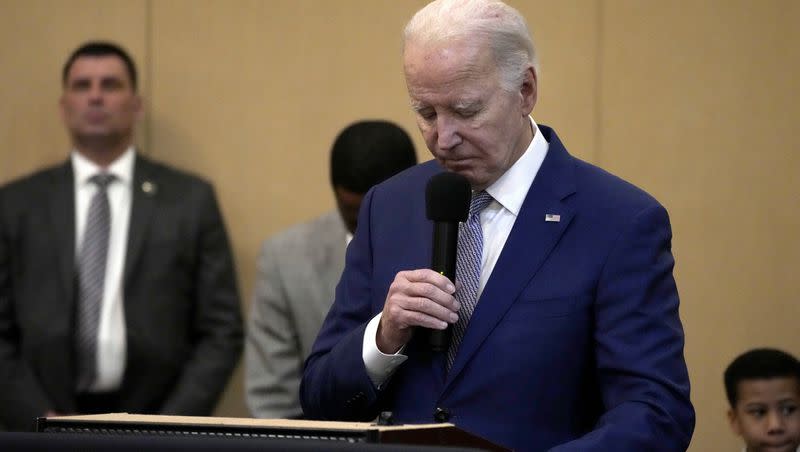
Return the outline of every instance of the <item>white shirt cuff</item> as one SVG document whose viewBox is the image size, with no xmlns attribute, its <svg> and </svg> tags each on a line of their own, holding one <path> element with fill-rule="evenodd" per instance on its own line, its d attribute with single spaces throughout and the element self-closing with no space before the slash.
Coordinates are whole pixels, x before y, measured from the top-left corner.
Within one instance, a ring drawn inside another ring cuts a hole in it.
<svg viewBox="0 0 800 452">
<path fill-rule="evenodd" d="M 397 367 L 405 361 L 408 357 L 402 354 L 405 347 L 404 345 L 396 354 L 385 354 L 378 349 L 376 341 L 377 332 L 381 317 L 381 313 L 378 313 L 367 325 L 364 335 L 362 349 L 362 358 L 365 364 L 367 373 L 374 385 L 379 389 L 395 371 Z"/>
</svg>

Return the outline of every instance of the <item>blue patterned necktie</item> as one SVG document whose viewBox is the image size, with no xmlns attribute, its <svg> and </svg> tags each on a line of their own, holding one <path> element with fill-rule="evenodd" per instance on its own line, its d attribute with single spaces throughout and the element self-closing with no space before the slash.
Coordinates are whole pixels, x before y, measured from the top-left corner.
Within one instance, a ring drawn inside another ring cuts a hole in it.
<svg viewBox="0 0 800 452">
<path fill-rule="evenodd" d="M 477 303 L 480 277 L 483 245 L 483 237 L 480 219 L 480 213 L 493 199 L 485 190 L 473 194 L 468 218 L 466 222 L 459 225 L 456 265 L 456 277 L 459 287 L 454 296 L 461 305 L 458 321 L 452 325 L 453 331 L 450 345 L 447 355 L 447 369 L 451 368 L 464 335 L 471 316 Z"/>
<path fill-rule="evenodd" d="M 110 220 L 110 208 L 107 192 L 108 185 L 115 180 L 115 175 L 100 173 L 91 177 L 89 181 L 97 185 L 97 190 L 91 200 L 87 216 L 85 230 L 77 261 L 78 292 L 77 305 L 76 328 L 77 388 L 79 392 L 86 392 L 95 381 L 97 370 L 97 351 L 99 320 L 103 296 L 109 242 Z"/>
</svg>

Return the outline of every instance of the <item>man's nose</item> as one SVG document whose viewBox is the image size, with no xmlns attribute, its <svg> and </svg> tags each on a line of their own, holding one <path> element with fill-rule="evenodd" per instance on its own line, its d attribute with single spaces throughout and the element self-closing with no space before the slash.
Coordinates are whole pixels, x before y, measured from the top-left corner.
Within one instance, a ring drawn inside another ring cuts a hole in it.
<svg viewBox="0 0 800 452">
<path fill-rule="evenodd" d="M 446 150 L 454 148 L 461 143 L 462 139 L 459 134 L 457 122 L 448 116 L 446 115 L 438 115 L 436 124 L 438 140 L 437 141 L 439 149 Z"/>
<path fill-rule="evenodd" d="M 102 87 L 98 84 L 94 84 L 89 87 L 88 96 L 90 102 L 95 103 L 101 103 L 103 99 L 103 92 Z"/>
<path fill-rule="evenodd" d="M 768 413 L 767 421 L 768 433 L 773 434 L 782 433 L 784 429 L 784 419 L 779 412 L 775 411 Z"/>
</svg>

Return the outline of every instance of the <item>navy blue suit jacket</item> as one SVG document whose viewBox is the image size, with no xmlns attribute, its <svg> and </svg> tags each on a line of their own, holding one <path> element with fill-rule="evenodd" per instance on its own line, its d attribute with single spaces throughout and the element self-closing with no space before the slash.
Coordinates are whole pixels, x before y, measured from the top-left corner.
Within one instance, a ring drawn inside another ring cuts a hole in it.
<svg viewBox="0 0 800 452">
<path fill-rule="evenodd" d="M 539 126 L 550 147 L 475 310 L 451 370 L 446 372 L 443 354 L 430 353 L 422 334 L 416 334 L 403 353 L 410 357 L 379 390 L 369 380 L 361 354 L 364 327 L 383 307 L 388 289 L 398 271 L 429 267 L 432 247 L 432 223 L 426 219 L 424 188 L 429 177 L 443 169 L 435 162 L 427 162 L 402 173 L 371 190 L 362 204 L 357 233 L 347 252 L 346 267 L 336 292 L 336 298 L 307 361 L 300 397 L 307 417 L 335 420 L 367 420 L 388 409 L 400 423 L 433 423 L 436 409 L 448 414 L 450 423 L 515 450 L 685 451 L 694 427 L 694 411 L 689 398 L 689 382 L 683 353 L 684 337 L 678 311 L 679 299 L 672 273 L 671 230 L 666 210 L 648 194 L 613 175 L 569 155 L 552 128 Z M 545 221 L 545 214 L 560 215 L 560 221 Z"/>
</svg>

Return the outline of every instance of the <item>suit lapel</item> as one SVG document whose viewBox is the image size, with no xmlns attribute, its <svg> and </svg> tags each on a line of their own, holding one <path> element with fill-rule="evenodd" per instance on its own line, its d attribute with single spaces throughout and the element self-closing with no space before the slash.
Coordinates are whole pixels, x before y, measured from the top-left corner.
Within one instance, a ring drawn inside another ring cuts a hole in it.
<svg viewBox="0 0 800 452">
<path fill-rule="evenodd" d="M 75 192 L 72 165 L 68 159 L 65 164 L 55 169 L 51 183 L 49 212 L 51 221 L 51 225 L 56 241 L 59 268 L 62 286 L 64 290 L 65 299 L 69 300 L 69 309 L 74 299 L 75 262 L 75 203 L 74 198 Z"/>
<path fill-rule="evenodd" d="M 472 316 L 454 363 L 447 377 L 445 390 L 451 384 L 487 337 L 502 319 L 508 310 L 547 258 L 569 225 L 575 212 L 562 201 L 575 191 L 572 159 L 553 131 L 545 127 L 539 126 L 550 143 L 547 155 L 528 193 L 518 216 Z M 545 216 L 549 214 L 560 215 L 560 221 L 546 221 Z"/>
<path fill-rule="evenodd" d="M 136 153 L 133 178 L 131 189 L 132 200 L 124 272 L 123 287 L 126 287 L 132 271 L 142 251 L 144 241 L 155 209 L 158 192 L 161 188 L 155 177 L 154 165 Z"/>
</svg>

